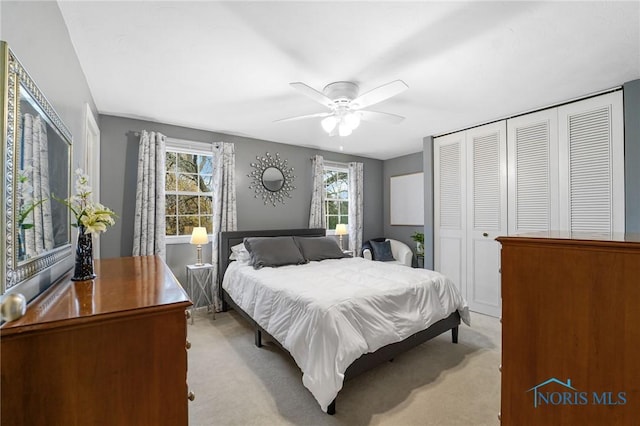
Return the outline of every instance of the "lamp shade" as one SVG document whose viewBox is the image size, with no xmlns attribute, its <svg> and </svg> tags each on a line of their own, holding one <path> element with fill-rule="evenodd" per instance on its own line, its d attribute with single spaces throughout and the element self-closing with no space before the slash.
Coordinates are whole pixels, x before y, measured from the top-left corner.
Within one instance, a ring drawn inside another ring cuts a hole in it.
<svg viewBox="0 0 640 426">
<path fill-rule="evenodd" d="M 351 135 L 353 130 L 348 124 L 344 122 L 344 120 L 339 124 L 338 129 L 338 135 L 342 137 Z"/>
<path fill-rule="evenodd" d="M 338 235 L 344 235 L 348 234 L 347 224 L 337 224 L 336 227 L 335 234 Z"/>
<path fill-rule="evenodd" d="M 337 125 L 337 121 L 336 117 L 332 115 L 325 118 L 321 121 L 321 125 L 324 130 L 328 133 L 331 133 Z"/>
<path fill-rule="evenodd" d="M 353 130 L 357 128 L 359 126 L 360 122 L 360 117 L 359 113 L 355 111 L 351 111 L 346 114 L 344 118 L 345 123 Z"/>
<path fill-rule="evenodd" d="M 191 237 L 190 243 L 193 244 L 205 244 L 209 241 L 207 232 L 205 227 L 195 227 L 193 230 Z"/>
</svg>

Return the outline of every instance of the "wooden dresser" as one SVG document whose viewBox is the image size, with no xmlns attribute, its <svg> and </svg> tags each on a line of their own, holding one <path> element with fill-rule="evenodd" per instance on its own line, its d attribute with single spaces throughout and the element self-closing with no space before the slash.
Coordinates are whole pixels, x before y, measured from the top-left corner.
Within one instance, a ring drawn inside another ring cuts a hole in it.
<svg viewBox="0 0 640 426">
<path fill-rule="evenodd" d="M 100 260 L 95 263 L 96 280 L 72 283 L 69 275 L 31 303 L 25 316 L 14 322 L 4 324 L 0 330 L 1 380 L 1 425 L 25 425 L 188 425 L 186 330 L 185 309 L 191 305 L 185 292 L 161 258 L 149 256 Z"/>
<path fill-rule="evenodd" d="M 640 235 L 629 235 L 603 239 L 586 235 L 564 235 L 557 232 L 537 235 L 497 238 L 502 245 L 501 257 L 503 310 L 502 319 L 502 353 L 501 420 L 503 425 L 624 425 L 639 424 L 640 400 Z"/>
</svg>

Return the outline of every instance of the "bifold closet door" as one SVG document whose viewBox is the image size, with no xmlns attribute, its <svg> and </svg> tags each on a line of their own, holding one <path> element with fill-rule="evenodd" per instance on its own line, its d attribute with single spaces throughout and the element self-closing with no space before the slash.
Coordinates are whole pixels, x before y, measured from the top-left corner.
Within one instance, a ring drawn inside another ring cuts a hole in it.
<svg viewBox="0 0 640 426">
<path fill-rule="evenodd" d="M 509 235 L 539 231 L 560 230 L 559 215 L 558 152 L 557 107 L 507 120 L 508 172 L 508 221 Z"/>
<path fill-rule="evenodd" d="M 466 177 L 465 131 L 437 138 L 434 142 L 434 262 L 434 269 L 442 273 L 451 279 L 466 298 L 466 193 L 465 189 Z"/>
<path fill-rule="evenodd" d="M 500 271 L 500 244 L 494 239 L 507 233 L 507 170 L 506 139 L 506 122 L 502 121 L 471 129 L 466 132 L 467 184 L 467 299 L 472 310 L 478 312 L 498 317 L 501 315 Z"/>
<path fill-rule="evenodd" d="M 606 234 L 625 231 L 624 194 L 624 123 L 621 91 L 618 91 L 558 107 L 559 153 L 561 216 L 561 229 L 573 232 L 596 232 Z"/>
</svg>

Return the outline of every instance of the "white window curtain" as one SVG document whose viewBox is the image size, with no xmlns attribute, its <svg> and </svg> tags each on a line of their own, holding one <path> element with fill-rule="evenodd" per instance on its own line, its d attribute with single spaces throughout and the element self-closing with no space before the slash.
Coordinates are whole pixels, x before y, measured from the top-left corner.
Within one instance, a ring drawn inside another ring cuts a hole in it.
<svg viewBox="0 0 640 426">
<path fill-rule="evenodd" d="M 143 130 L 140 138 L 139 149 L 135 214 L 133 256 L 160 255 L 164 260 L 166 256 L 165 237 L 166 230 L 165 221 L 165 154 L 166 136 L 156 132 L 149 132 Z"/>
<path fill-rule="evenodd" d="M 29 212 L 20 224 L 24 235 L 24 253 L 19 253 L 20 260 L 32 257 L 54 248 L 54 235 L 52 222 L 51 199 L 49 179 L 48 141 L 46 123 L 39 117 L 25 112 L 23 126 L 23 138 L 24 162 L 21 168 L 21 173 L 24 179 L 18 195 L 21 199 L 19 207 L 21 214 Z"/>
<path fill-rule="evenodd" d="M 223 231 L 237 231 L 236 191 L 235 186 L 235 145 L 232 143 L 225 143 L 221 142 L 213 144 L 212 162 L 213 166 L 213 224 L 212 253 L 212 274 L 213 280 L 212 291 L 214 303 L 216 311 L 220 311 L 222 306 L 222 302 L 219 297 L 219 287 L 221 284 L 218 279 L 218 270 L 219 266 L 218 261 L 219 233 Z"/>
<path fill-rule="evenodd" d="M 324 171 L 324 161 L 323 156 L 317 155 L 312 158 L 313 181 L 313 185 L 311 203 L 309 224 L 309 228 L 325 228 L 325 207 L 324 202 L 325 194 Z"/>
<path fill-rule="evenodd" d="M 348 213 L 349 219 L 349 248 L 353 253 L 354 256 L 359 256 L 362 247 L 363 225 L 363 163 L 357 162 L 351 162 L 348 164 L 349 172 L 349 209 Z"/>
</svg>

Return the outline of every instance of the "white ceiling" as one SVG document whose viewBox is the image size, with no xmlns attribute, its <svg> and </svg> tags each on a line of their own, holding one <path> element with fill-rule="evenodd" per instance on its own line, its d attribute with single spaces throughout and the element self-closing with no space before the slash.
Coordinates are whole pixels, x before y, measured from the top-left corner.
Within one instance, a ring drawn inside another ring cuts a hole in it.
<svg viewBox="0 0 640 426">
<path fill-rule="evenodd" d="M 283 2 L 77 1 L 63 0 L 58 2 L 100 113 L 135 118 L 382 159 L 422 151 L 422 137 L 441 134 L 607 89 L 640 77 L 640 2 Z M 325 111 L 324 107 L 291 88 L 288 83 L 300 81 L 320 91 L 330 82 L 344 80 L 357 82 L 363 92 L 399 78 L 406 82 L 410 89 L 370 108 L 407 117 L 400 125 L 364 122 L 349 137 L 329 137 L 320 127 L 319 119 L 273 123 L 282 118 Z"/>
</svg>

